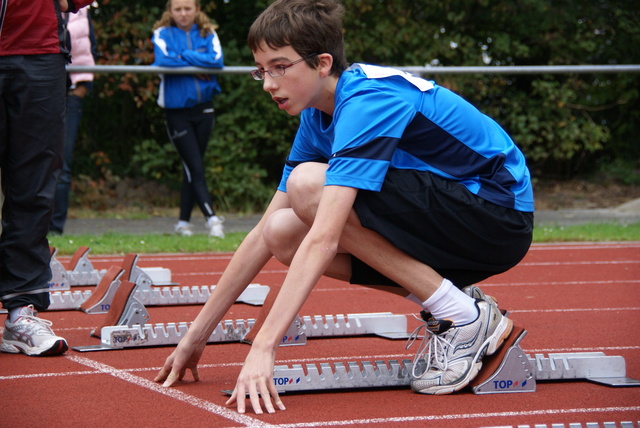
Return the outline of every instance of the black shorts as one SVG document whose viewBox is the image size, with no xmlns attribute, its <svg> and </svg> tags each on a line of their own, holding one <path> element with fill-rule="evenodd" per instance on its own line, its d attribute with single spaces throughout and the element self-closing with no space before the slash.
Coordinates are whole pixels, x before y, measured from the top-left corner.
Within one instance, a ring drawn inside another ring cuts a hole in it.
<svg viewBox="0 0 640 428">
<path fill-rule="evenodd" d="M 533 213 L 523 212 L 493 204 L 473 194 L 463 184 L 444 179 L 429 172 L 393 169 L 388 172 L 380 192 L 359 190 L 354 206 L 363 226 L 377 232 L 402 251 L 429 266 L 459 287 L 464 287 L 505 271 L 516 265 L 526 254 L 532 241 L 533 225 Z M 350 282 L 356 284 L 381 285 L 397 285 L 355 257 L 352 257 L 352 276 Z"/>
</svg>

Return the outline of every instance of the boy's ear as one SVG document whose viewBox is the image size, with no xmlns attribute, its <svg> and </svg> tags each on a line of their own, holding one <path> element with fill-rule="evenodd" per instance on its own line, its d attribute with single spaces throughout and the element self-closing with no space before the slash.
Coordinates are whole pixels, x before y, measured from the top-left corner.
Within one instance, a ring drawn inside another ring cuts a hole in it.
<svg viewBox="0 0 640 428">
<path fill-rule="evenodd" d="M 322 53 L 324 54 L 319 54 L 318 57 L 319 61 L 320 61 L 318 69 L 322 77 L 326 77 L 330 74 L 333 62 L 333 59 L 332 55 L 327 53 Z"/>
</svg>

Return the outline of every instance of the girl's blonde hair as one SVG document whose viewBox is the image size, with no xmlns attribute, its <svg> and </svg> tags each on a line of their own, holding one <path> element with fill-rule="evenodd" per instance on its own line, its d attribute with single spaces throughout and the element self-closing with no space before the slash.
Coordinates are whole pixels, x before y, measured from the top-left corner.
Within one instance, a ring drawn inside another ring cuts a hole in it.
<svg viewBox="0 0 640 428">
<path fill-rule="evenodd" d="M 217 27 L 201 9 L 200 4 L 200 0 L 194 0 L 196 7 L 200 9 L 195 18 L 195 23 L 200 31 L 200 35 L 203 37 L 213 33 Z M 153 28 L 154 32 L 157 29 L 162 27 L 175 26 L 175 23 L 171 17 L 170 13 L 171 5 L 171 0 L 168 0 L 166 4 L 166 9 L 159 20 L 154 24 Z"/>
</svg>

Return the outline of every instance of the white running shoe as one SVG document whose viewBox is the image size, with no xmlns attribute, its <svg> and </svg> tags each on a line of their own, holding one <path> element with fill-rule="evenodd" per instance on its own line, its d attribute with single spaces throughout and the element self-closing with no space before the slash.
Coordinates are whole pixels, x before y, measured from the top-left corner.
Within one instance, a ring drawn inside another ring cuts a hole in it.
<svg viewBox="0 0 640 428">
<path fill-rule="evenodd" d="M 68 348 L 67 341 L 63 338 L 55 335 L 51 328 L 52 322 L 37 317 L 37 313 L 32 305 L 22 308 L 22 314 L 12 323 L 8 318 L 5 322 L 5 326 L 0 347 L 0 351 L 7 353 L 23 353 L 30 356 L 47 356 L 63 354 Z"/>
<path fill-rule="evenodd" d="M 502 344 L 511 332 L 513 327 L 512 321 L 501 314 L 496 305 L 485 300 L 476 299 L 479 315 L 475 321 L 457 327 L 451 320 L 436 320 L 423 310 L 421 314 L 426 323 L 414 331 L 407 345 L 407 349 L 416 339 L 421 328 L 425 327 L 425 334 L 414 359 L 411 387 L 416 392 L 427 394 L 447 394 L 461 389 L 468 385 L 478 373 L 482 365 L 482 360 L 485 355 L 492 355 Z M 417 372 L 418 367 L 425 367 L 421 374 Z M 424 360 L 424 364 L 419 364 L 420 360 Z"/>
<path fill-rule="evenodd" d="M 471 285 L 466 287 L 461 290 L 469 296 L 475 299 L 480 299 L 497 306 L 497 301 L 493 296 L 485 295 L 481 289 L 475 285 Z"/>
<path fill-rule="evenodd" d="M 225 236 L 223 225 L 224 221 L 224 218 L 216 216 L 211 216 L 213 217 L 209 217 L 205 225 L 205 226 L 209 231 L 209 236 L 211 237 L 224 238 Z"/>
<path fill-rule="evenodd" d="M 175 225 L 174 229 L 176 234 L 183 236 L 189 237 L 193 235 L 192 226 L 191 224 L 187 223 L 180 222 Z"/>
</svg>

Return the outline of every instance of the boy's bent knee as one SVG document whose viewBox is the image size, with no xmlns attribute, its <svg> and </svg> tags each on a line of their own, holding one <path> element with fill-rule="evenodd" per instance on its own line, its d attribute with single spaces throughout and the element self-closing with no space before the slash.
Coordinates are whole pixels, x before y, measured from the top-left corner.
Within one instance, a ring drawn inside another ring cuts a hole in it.
<svg viewBox="0 0 640 428">
<path fill-rule="evenodd" d="M 325 182 L 325 176 L 328 165 L 326 164 L 311 162 L 306 162 L 297 166 L 291 173 L 287 181 L 287 192 L 289 195 L 302 193 L 308 195 L 308 191 L 313 191 L 322 190 Z"/>
<path fill-rule="evenodd" d="M 289 265 L 300 243 L 309 229 L 297 217 L 291 209 L 281 209 L 270 215 L 263 229 L 262 234 L 265 243 L 270 252 L 282 263 Z"/>
<path fill-rule="evenodd" d="M 299 216 L 307 221 L 312 221 L 324 187 L 326 170 L 328 165 L 320 163 L 308 162 L 299 165 L 292 171 L 287 181 L 287 194 L 294 210 Z"/>
</svg>

